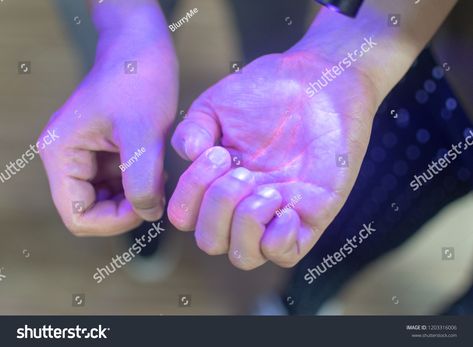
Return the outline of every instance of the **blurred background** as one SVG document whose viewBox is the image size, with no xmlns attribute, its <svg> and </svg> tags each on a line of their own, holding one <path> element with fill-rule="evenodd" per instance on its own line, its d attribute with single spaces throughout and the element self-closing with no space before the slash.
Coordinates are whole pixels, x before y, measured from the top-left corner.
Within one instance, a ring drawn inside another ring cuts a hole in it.
<svg viewBox="0 0 473 347">
<path fill-rule="evenodd" d="M 167 223 L 159 251 L 162 263 L 156 276 L 146 276 L 151 261 L 134 261 L 98 285 L 92 277 L 98 267 L 103 267 L 130 246 L 129 236 L 100 239 L 75 238 L 65 229 L 53 205 L 45 173 L 38 157 L 9 181 L 0 184 L 0 314 L 240 314 L 259 313 L 258 309 L 269 298 L 276 296 L 291 279 L 291 270 L 282 270 L 268 264 L 253 272 L 244 272 L 233 268 L 225 256 L 209 257 L 196 248 L 192 233 L 178 233 Z M 23 0 L 1 0 L 0 8 L 0 167 L 21 156 L 36 139 L 49 118 L 63 103 L 81 80 L 92 62 L 96 38 L 83 1 Z M 470 194 L 446 207 L 404 244 L 366 267 L 347 283 L 339 293 L 324 304 L 318 314 L 435 314 L 468 289 L 472 277 L 473 243 L 473 200 Z M 232 8 L 225 0 L 183 0 L 174 8 L 173 17 L 175 22 L 191 9 L 198 8 L 200 12 L 173 34 L 181 66 L 181 99 L 179 109 L 185 112 L 192 100 L 208 87 L 230 72 L 231 62 L 245 61 Z M 318 8 L 313 4 L 304 14 L 304 19 L 296 13 L 276 18 L 290 31 L 297 25 L 306 26 Z M 175 181 L 185 165 L 169 152 L 168 160 L 175 169 L 170 179 Z M 442 247 L 454 247 L 456 257 L 451 261 L 442 260 Z M 31 61 L 31 74 L 18 74 L 19 61 Z M 187 297 L 188 304 L 182 305 L 182 295 Z M 209 49 L 201 47 L 202 37 Z M 78 305 L 77 294 L 83 300 Z"/>
</svg>

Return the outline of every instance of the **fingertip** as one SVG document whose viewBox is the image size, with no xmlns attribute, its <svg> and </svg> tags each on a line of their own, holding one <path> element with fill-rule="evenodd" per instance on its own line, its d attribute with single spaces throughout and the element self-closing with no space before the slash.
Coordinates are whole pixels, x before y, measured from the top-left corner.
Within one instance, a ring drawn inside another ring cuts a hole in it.
<svg viewBox="0 0 473 347">
<path fill-rule="evenodd" d="M 204 194 L 213 181 L 226 173 L 231 167 L 231 158 L 229 152 L 222 147 L 217 146 L 208 149 L 196 160 L 190 166 L 181 176 L 173 194 L 170 199 L 168 209 L 168 215 L 171 222 L 175 227 L 182 231 L 190 231 L 195 229 L 196 224 Z"/>
<path fill-rule="evenodd" d="M 144 220 L 148 222 L 151 222 L 159 220 L 163 216 L 164 210 L 164 205 L 159 205 L 151 208 L 145 209 L 140 209 L 134 208 L 134 211 Z"/>
<path fill-rule="evenodd" d="M 172 138 L 171 143 L 173 147 L 176 151 L 183 159 L 193 161 L 198 157 L 206 150 L 213 146 L 215 142 L 214 136 L 208 131 L 200 125 L 191 120 L 184 120 L 178 127 Z"/>
</svg>

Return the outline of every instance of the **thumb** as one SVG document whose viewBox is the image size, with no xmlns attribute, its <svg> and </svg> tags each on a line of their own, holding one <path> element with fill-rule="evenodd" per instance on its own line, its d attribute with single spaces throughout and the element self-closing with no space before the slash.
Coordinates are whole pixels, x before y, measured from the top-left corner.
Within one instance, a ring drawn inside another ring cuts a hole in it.
<svg viewBox="0 0 473 347">
<path fill-rule="evenodd" d="M 174 133 L 171 142 L 172 145 L 179 155 L 184 159 L 193 161 L 198 157 L 206 150 L 214 146 L 221 133 L 217 116 L 210 108 L 203 109 L 193 105 L 189 111 L 185 119 L 179 124 Z"/>
<path fill-rule="evenodd" d="M 164 177 L 163 173 L 164 141 L 157 136 L 150 141 L 146 141 L 143 137 L 143 132 L 133 128 L 129 128 L 120 132 L 119 137 L 119 142 L 121 163 L 119 167 L 122 173 L 122 182 L 126 198 L 131 204 L 136 213 L 145 220 L 150 221 L 158 220 L 163 214 L 165 202 L 164 199 Z"/>
</svg>

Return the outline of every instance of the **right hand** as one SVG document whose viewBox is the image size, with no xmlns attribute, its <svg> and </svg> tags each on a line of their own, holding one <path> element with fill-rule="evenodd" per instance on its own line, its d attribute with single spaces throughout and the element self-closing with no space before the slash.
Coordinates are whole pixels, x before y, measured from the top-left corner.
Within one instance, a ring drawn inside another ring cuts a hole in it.
<svg viewBox="0 0 473 347">
<path fill-rule="evenodd" d="M 64 223 L 73 234 L 80 236 L 107 236 L 125 232 L 139 225 L 143 220 L 152 221 L 161 218 L 165 207 L 163 164 L 165 137 L 176 113 L 178 89 L 177 61 L 168 33 L 163 34 L 159 38 L 134 32 L 129 35 L 122 33 L 100 39 L 94 67 L 68 100 L 53 116 L 42 133 L 55 130 L 60 139 L 39 152 L 47 173 L 54 202 Z M 146 151 L 123 172 L 118 165 L 128 162 L 142 146 Z M 138 66 L 129 65 L 128 70 L 126 64 L 129 60 L 136 62 Z"/>
</svg>

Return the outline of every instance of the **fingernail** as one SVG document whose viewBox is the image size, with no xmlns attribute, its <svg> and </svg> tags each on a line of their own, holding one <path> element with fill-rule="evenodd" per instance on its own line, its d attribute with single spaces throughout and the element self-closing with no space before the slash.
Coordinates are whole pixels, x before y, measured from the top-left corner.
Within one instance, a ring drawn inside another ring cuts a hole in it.
<svg viewBox="0 0 473 347">
<path fill-rule="evenodd" d="M 185 139 L 184 144 L 184 151 L 188 159 L 192 160 L 201 153 L 202 153 L 203 149 L 210 147 L 212 142 L 208 133 L 204 130 L 199 127 L 193 127 L 193 136 Z"/>
<path fill-rule="evenodd" d="M 271 187 L 264 187 L 257 192 L 257 195 L 264 197 L 264 198 L 269 199 L 274 198 L 278 196 L 278 191 L 275 189 Z"/>
<path fill-rule="evenodd" d="M 235 169 L 231 174 L 231 176 L 239 180 L 244 181 L 248 181 L 252 180 L 253 176 L 253 175 L 248 169 L 242 167 Z"/>
<path fill-rule="evenodd" d="M 192 159 L 192 155 L 189 142 L 187 141 L 185 141 L 184 144 L 184 150 L 185 154 L 188 159 Z"/>
<path fill-rule="evenodd" d="M 215 147 L 210 149 L 206 152 L 206 156 L 216 167 L 221 166 L 227 161 L 228 157 L 227 151 L 224 149 L 220 147 Z"/>
</svg>

